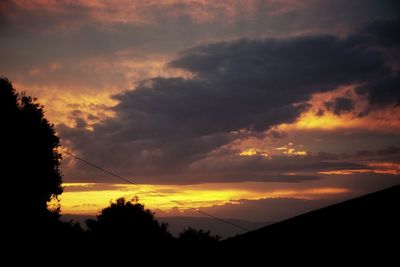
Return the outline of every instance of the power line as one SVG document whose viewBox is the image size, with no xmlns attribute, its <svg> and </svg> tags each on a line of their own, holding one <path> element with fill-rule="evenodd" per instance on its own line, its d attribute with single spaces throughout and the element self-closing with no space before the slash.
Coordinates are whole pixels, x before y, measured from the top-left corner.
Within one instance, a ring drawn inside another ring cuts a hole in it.
<svg viewBox="0 0 400 267">
<path fill-rule="evenodd" d="M 178 201 L 172 199 L 167 196 L 157 192 L 157 191 L 151 189 L 138 184 L 128 179 L 116 174 L 101 167 L 91 162 L 73 154 L 67 151 L 62 152 L 92 167 L 110 175 L 118 179 L 133 185 L 148 192 L 158 196 L 164 198 L 181 206 L 185 206 L 187 208 L 195 211 L 199 213 L 215 220 L 235 227 L 243 231 L 248 232 L 251 230 L 234 223 L 221 218 L 220 218 L 196 208 L 190 206 L 185 203 Z"/>
</svg>

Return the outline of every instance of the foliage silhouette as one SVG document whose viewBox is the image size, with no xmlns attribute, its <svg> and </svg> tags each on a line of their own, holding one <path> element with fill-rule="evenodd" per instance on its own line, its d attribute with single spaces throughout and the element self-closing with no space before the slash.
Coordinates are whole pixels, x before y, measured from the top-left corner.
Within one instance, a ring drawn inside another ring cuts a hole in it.
<svg viewBox="0 0 400 267">
<path fill-rule="evenodd" d="M 218 243 L 218 242 L 220 238 L 217 234 L 216 236 L 211 235 L 210 231 L 205 231 L 202 229 L 197 230 L 190 227 L 189 227 L 179 234 L 178 240 L 182 243 L 192 245 L 194 244 L 206 246 L 212 246 Z"/>
<path fill-rule="evenodd" d="M 43 107 L 35 101 L 37 100 L 23 93 L 16 92 L 10 81 L 5 78 L 0 78 L 0 114 L 1 126 L 2 172 L 4 188 L 3 197 L 7 200 L 12 201 L 12 205 L 6 205 L 6 211 L 12 219 L 14 227 L 21 217 L 30 219 L 30 224 L 42 225 L 43 221 L 48 221 L 58 222 L 60 208 L 57 197 L 63 191 L 61 186 L 62 178 L 60 167 L 61 155 L 58 151 L 59 139 L 56 135 L 53 127 L 44 116 Z M 48 201 L 53 201 L 53 209 L 48 208 Z"/>
<path fill-rule="evenodd" d="M 154 218 L 154 213 L 149 210 L 144 208 L 144 206 L 136 201 L 132 202 L 128 201 L 124 198 L 119 198 L 108 207 L 103 209 L 96 219 L 90 219 L 86 221 L 90 238 L 97 244 L 107 244 L 115 242 L 132 246 L 133 243 L 140 245 L 141 249 L 151 248 L 154 249 L 169 245 L 174 242 L 174 239 L 167 229 L 167 224 L 160 223 Z"/>
<path fill-rule="evenodd" d="M 209 258 L 216 256 L 215 254 L 219 247 L 219 241 L 220 237 L 217 235 L 215 236 L 211 235 L 210 231 L 205 231 L 201 229 L 194 229 L 190 227 L 179 234 L 178 239 L 179 249 L 184 252 L 186 256 L 194 257 L 200 253 L 203 254 L 207 254 Z"/>
</svg>

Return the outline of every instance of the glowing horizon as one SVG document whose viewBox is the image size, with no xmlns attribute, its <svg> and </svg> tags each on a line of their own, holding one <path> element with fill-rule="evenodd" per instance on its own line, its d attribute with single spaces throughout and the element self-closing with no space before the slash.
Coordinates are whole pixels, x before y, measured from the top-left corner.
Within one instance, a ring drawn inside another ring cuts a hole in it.
<svg viewBox="0 0 400 267">
<path fill-rule="evenodd" d="M 212 206 L 221 206 L 228 203 L 239 205 L 239 201 L 243 199 L 250 200 L 256 200 L 270 198 L 296 198 L 308 200 L 334 196 L 350 193 L 350 189 L 342 188 L 327 187 L 323 188 L 310 188 L 301 190 L 291 189 L 273 190 L 260 188 L 269 186 L 264 183 L 215 184 L 203 184 L 186 186 L 178 185 L 138 185 L 142 188 L 133 185 L 125 184 L 106 184 L 84 183 L 64 183 L 65 190 L 60 199 L 62 214 L 98 214 L 100 210 L 108 206 L 111 201 L 115 201 L 118 198 L 123 197 L 129 200 L 136 196 L 139 198 L 139 202 L 145 205 L 146 208 L 153 209 L 159 209 L 165 212 L 170 212 L 177 207 L 180 212 L 193 208 L 206 208 Z M 153 193 L 153 191 L 166 197 L 165 198 Z M 174 215 L 179 215 L 179 212 L 175 212 Z M 180 205 L 174 201 L 185 204 Z M 99 187 L 104 189 L 98 190 Z"/>
</svg>

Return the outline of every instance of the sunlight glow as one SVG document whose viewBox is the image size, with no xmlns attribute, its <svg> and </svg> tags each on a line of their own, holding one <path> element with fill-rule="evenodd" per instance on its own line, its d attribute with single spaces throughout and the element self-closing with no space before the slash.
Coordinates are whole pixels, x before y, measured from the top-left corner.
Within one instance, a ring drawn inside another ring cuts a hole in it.
<svg viewBox="0 0 400 267">
<path fill-rule="evenodd" d="M 287 145 L 280 147 L 275 148 L 275 150 L 282 151 L 283 153 L 284 154 L 292 156 L 306 156 L 308 154 L 307 151 L 299 151 L 294 147 L 294 143 L 290 142 Z"/>
<path fill-rule="evenodd" d="M 255 200 L 266 198 L 280 198 L 284 197 L 308 199 L 313 199 L 331 195 L 343 194 L 350 191 L 345 188 L 330 188 L 286 189 L 271 189 L 267 183 L 257 182 L 250 182 L 246 183 L 220 184 L 178 185 L 140 185 L 142 188 L 124 184 L 81 184 L 77 183 L 69 184 L 63 184 L 65 187 L 65 191 L 60 197 L 63 214 L 96 214 L 103 208 L 109 205 L 110 201 L 114 200 L 120 197 L 124 197 L 128 199 L 138 196 L 140 202 L 145 204 L 147 208 L 168 211 L 172 209 L 185 210 L 189 207 L 199 208 L 222 205 L 229 203 L 234 204 L 242 199 Z M 147 189 L 154 190 L 166 196 L 166 198 L 156 195 L 146 190 Z M 185 204 L 179 205 L 171 200 Z"/>
<path fill-rule="evenodd" d="M 251 148 L 244 150 L 238 154 L 241 156 L 253 156 L 258 155 L 266 157 L 269 157 L 269 154 L 266 152 L 259 149 L 254 148 Z"/>
<path fill-rule="evenodd" d="M 115 113 L 109 108 L 115 105 L 118 102 L 110 97 L 118 89 L 114 89 L 106 92 L 92 92 L 87 88 L 82 88 L 78 93 L 77 88 L 48 85 L 50 86 L 38 86 L 19 83 L 14 83 L 16 88 L 20 90 L 25 91 L 32 96 L 37 97 L 40 103 L 45 106 L 45 110 L 46 116 L 50 121 L 56 125 L 60 124 L 64 124 L 70 127 L 77 127 L 77 118 L 85 122 L 84 128 L 88 130 L 92 130 L 92 125 L 101 121 L 107 118 L 114 117 Z"/>
<path fill-rule="evenodd" d="M 257 154 L 256 149 L 252 148 L 245 150 L 239 153 L 241 154 L 238 155 L 245 156 L 250 156 L 255 155 Z"/>
</svg>

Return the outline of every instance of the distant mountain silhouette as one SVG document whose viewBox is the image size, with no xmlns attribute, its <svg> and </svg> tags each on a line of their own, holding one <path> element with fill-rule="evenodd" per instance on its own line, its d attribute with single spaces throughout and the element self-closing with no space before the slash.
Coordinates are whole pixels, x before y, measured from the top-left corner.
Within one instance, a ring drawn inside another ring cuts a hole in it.
<svg viewBox="0 0 400 267">
<path fill-rule="evenodd" d="M 399 253 L 400 231 L 400 185 L 343 202 L 298 216 L 272 225 L 231 238 L 221 242 L 223 251 L 232 255 L 249 256 L 253 259 L 261 258 L 265 259 L 267 255 L 269 259 L 293 260 L 297 257 L 308 257 L 313 258 L 322 256 L 327 259 L 334 260 L 348 258 L 366 261 L 373 259 L 381 261 L 393 258 Z M 234 254 L 240 250 L 240 254 Z"/>
</svg>

